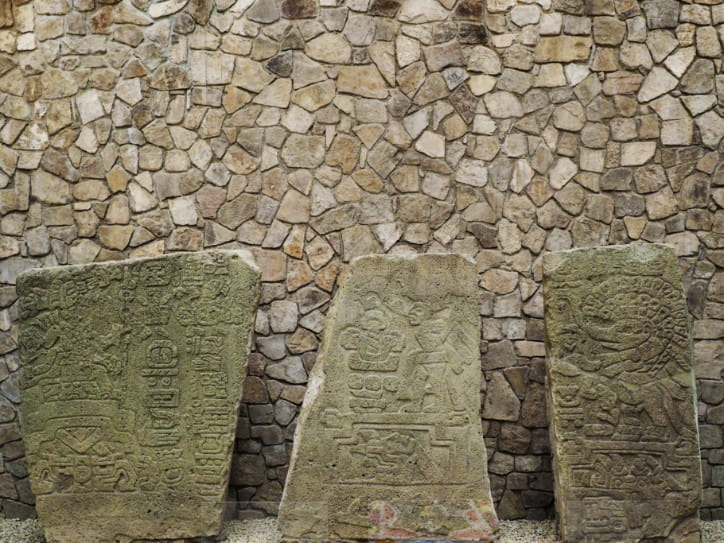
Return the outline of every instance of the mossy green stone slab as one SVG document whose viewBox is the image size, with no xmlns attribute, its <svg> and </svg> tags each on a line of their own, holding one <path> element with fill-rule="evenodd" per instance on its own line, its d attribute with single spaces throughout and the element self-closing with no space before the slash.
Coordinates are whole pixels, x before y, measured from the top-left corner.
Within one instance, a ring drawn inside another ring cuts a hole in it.
<svg viewBox="0 0 724 543">
<path fill-rule="evenodd" d="M 220 532 L 236 425 L 258 297 L 260 273 L 249 254 L 242 251 L 208 251 L 110 263 L 31 270 L 17 280 L 21 314 L 20 347 L 22 370 L 22 427 L 33 491 L 36 495 L 38 515 L 49 543 L 97 543 L 213 536 Z"/>
<path fill-rule="evenodd" d="M 702 484 L 696 419 L 690 324 L 677 260 L 673 250 L 661 245 L 637 244 L 551 253 L 543 258 L 548 385 L 557 517 L 561 535 L 565 542 L 616 543 L 650 542 L 691 543 L 700 541 L 698 513 Z"/>
<path fill-rule="evenodd" d="M 479 354 L 480 320 L 476 270 L 471 262 L 457 255 L 425 255 L 413 257 L 368 256 L 354 260 L 343 277 L 329 313 L 319 356 L 311 374 L 298 425 L 290 469 L 280 511 L 280 527 L 284 538 L 295 540 L 381 539 L 386 540 L 493 540 L 498 525 L 490 494 L 480 416 L 481 368 Z"/>
</svg>

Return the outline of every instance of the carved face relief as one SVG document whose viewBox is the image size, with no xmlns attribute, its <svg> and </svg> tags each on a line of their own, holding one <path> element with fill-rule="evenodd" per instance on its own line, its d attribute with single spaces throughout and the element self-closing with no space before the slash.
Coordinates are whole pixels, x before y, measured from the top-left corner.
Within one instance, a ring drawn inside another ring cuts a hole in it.
<svg viewBox="0 0 724 543">
<path fill-rule="evenodd" d="M 637 245 L 584 250 L 548 255 L 544 260 L 547 348 L 557 509 L 564 540 L 583 543 L 627 540 L 654 539 L 673 543 L 698 530 L 697 511 L 701 481 L 691 369 L 692 361 L 688 330 L 688 317 L 675 256 L 667 247 Z"/>
<path fill-rule="evenodd" d="M 340 288 L 328 318 L 329 323 L 312 380 L 322 379 L 317 396 L 304 405 L 300 420 L 304 421 L 297 440 L 281 514 L 284 536 L 322 539 L 379 537 L 489 539 L 495 529 L 494 513 L 488 496 L 481 436 L 478 426 L 480 366 L 478 360 L 479 319 L 473 295 L 476 285 L 473 268 L 457 256 L 428 255 L 414 259 L 367 257 L 354 261 L 347 281 Z M 311 498 L 329 505 L 330 517 L 323 527 L 300 506 Z M 431 291 L 428 280 L 444 277 L 446 287 Z"/>
<path fill-rule="evenodd" d="M 23 376 L 23 425 L 32 487 L 37 497 L 37 509 L 47 535 L 54 541 L 115 541 L 118 534 L 130 534 L 132 539 L 176 539 L 187 534 L 210 535 L 218 532 L 230 464 L 230 455 L 245 372 L 246 356 L 258 292 L 258 271 L 246 265 L 240 253 L 200 253 L 116 263 L 37 270 L 20 277 L 18 288 L 23 318 L 20 341 Z M 158 510 L 168 518 L 180 515 L 171 529 L 157 526 Z M 235 309 L 221 313 L 213 307 L 219 303 L 217 292 L 225 284 L 224 304 Z M 192 285 L 195 296 L 178 296 L 177 289 Z M 103 502 L 104 509 L 87 510 L 95 502 Z M 190 299 L 194 321 L 188 321 Z M 203 525 L 187 519 L 203 518 Z"/>
</svg>

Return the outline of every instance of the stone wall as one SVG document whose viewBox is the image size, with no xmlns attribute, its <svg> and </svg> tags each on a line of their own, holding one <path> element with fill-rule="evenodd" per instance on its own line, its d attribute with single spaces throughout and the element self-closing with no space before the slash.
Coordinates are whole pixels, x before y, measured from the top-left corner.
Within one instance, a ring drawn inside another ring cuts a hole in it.
<svg viewBox="0 0 724 543">
<path fill-rule="evenodd" d="M 285 478 L 296 418 L 338 273 L 353 256 L 369 253 L 454 252 L 470 255 L 477 263 L 484 330 L 480 343 L 486 384 L 482 396 L 491 483 L 502 518 L 541 518 L 551 514 L 553 499 L 544 392 L 541 256 L 545 251 L 643 240 L 670 243 L 680 256 L 694 328 L 705 488 L 703 518 L 724 518 L 724 398 L 722 338 L 724 331 L 724 143 L 723 5 L 720 0 L 680 3 L 675 0 L 488 0 L 3 0 L 0 9 L 0 304 L 0 496 L 5 517 L 33 513 L 17 420 L 18 386 L 16 275 L 26 268 L 143 256 L 208 247 L 251 247 L 263 271 L 263 291 L 237 443 L 231 498 L 247 503 L 242 514 L 275 513 Z"/>
</svg>

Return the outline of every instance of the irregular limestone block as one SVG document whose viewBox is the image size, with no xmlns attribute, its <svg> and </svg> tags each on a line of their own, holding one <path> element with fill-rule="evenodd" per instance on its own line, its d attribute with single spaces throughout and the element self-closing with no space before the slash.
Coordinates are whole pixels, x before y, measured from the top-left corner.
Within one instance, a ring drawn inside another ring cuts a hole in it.
<svg viewBox="0 0 724 543">
<path fill-rule="evenodd" d="M 37 509 L 48 543 L 98 543 L 214 536 L 220 531 L 237 418 L 259 290 L 259 272 L 248 253 L 237 251 L 211 251 L 120 262 L 31 270 L 17 280 L 21 311 L 22 423 L 32 488 L 37 498 Z"/>
<path fill-rule="evenodd" d="M 557 515 L 561 535 L 566 542 L 699 542 L 698 510 L 702 484 L 695 407 L 695 394 L 689 321 L 675 251 L 662 245 L 637 244 L 551 253 L 543 258 L 547 360 Z"/>
<path fill-rule="evenodd" d="M 480 328 L 476 271 L 471 263 L 457 255 L 427 255 L 415 257 L 366 256 L 354 260 L 344 277 L 329 313 L 323 343 L 309 382 L 300 418 L 289 473 L 280 511 L 280 528 L 285 538 L 296 540 L 358 539 L 493 540 L 497 525 L 488 483 L 486 454 L 481 429 L 479 396 L 481 375 L 479 355 Z"/>
<path fill-rule="evenodd" d="M 0 28 L 5 28 L 12 27 L 14 23 L 13 8 L 13 0 L 0 0 Z"/>
</svg>

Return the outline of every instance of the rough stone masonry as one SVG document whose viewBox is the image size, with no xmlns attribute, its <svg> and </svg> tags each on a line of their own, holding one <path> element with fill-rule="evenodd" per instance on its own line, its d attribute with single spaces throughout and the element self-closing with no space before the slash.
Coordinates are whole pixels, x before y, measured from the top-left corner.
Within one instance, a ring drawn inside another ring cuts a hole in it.
<svg viewBox="0 0 724 543">
<path fill-rule="evenodd" d="M 700 537 L 698 509 L 701 503 L 701 466 L 698 439 L 690 328 L 678 264 L 673 249 L 661 245 L 638 244 L 556 252 L 543 257 L 547 359 L 557 520 L 562 539 L 568 543 L 637 542 L 699 543 Z"/>
<path fill-rule="evenodd" d="M 493 541 L 497 530 L 497 519 L 491 498 L 487 472 L 487 457 L 480 422 L 479 392 L 481 375 L 479 354 L 480 320 L 476 299 L 477 281 L 473 263 L 458 255 L 423 255 L 403 257 L 375 256 L 355 258 L 342 280 L 331 308 L 317 363 L 312 373 L 301 415 L 280 513 L 280 530 L 285 538 L 311 541 L 389 539 L 463 541 Z"/>
<path fill-rule="evenodd" d="M 28 271 L 18 279 L 21 317 L 22 424 L 31 482 L 47 543 L 115 543 L 127 541 L 190 538 L 219 535 L 225 509 L 232 451 L 259 290 L 259 271 L 248 252 L 216 250 L 115 263 L 93 264 Z"/>
<path fill-rule="evenodd" d="M 541 256 L 548 251 L 646 240 L 673 245 L 680 263 L 693 329 L 704 481 L 703 518 L 724 518 L 724 388 L 721 350 L 724 315 L 724 167 L 722 161 L 724 82 L 721 61 L 724 4 L 719 0 L 237 0 L 4 0 L 0 32 L 0 485 L 0 513 L 12 517 L 34 514 L 17 414 L 19 409 L 16 275 L 24 269 L 214 248 L 250 248 L 261 268 L 263 285 L 232 473 L 232 493 L 248 516 L 276 513 L 286 476 L 296 423 L 338 272 L 355 256 L 365 254 L 460 253 L 476 260 L 483 334 L 480 346 L 485 379 L 481 396 L 492 494 L 501 518 L 543 518 L 552 514 L 553 490 L 545 399 Z"/>
</svg>

